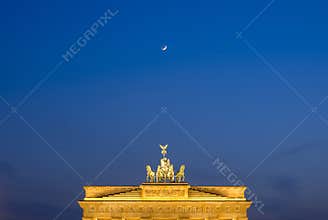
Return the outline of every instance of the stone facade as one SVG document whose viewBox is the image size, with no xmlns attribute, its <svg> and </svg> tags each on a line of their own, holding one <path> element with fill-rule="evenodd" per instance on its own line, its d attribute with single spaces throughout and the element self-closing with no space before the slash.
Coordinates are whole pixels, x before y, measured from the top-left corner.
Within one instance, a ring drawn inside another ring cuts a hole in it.
<svg viewBox="0 0 328 220">
<path fill-rule="evenodd" d="M 251 201 L 246 200 L 244 193 L 247 187 L 241 186 L 192 186 L 187 183 L 145 183 L 139 186 L 84 186 L 85 198 L 78 203 L 83 210 L 82 220 L 177 220 L 235 220 L 247 220 L 247 209 L 251 206 Z"/>
</svg>

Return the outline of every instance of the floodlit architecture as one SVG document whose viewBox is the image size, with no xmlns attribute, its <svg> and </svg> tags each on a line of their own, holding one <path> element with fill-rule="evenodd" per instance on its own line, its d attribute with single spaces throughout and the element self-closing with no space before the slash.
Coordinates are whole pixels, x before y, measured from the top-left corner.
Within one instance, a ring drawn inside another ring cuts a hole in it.
<svg viewBox="0 0 328 220">
<path fill-rule="evenodd" d="M 160 163 L 157 167 L 156 172 L 152 170 L 150 165 L 146 165 L 146 182 L 138 186 L 84 186 L 85 196 L 83 200 L 79 201 L 79 205 L 83 210 L 82 220 L 183 220 L 247 220 L 247 210 L 252 203 L 246 199 L 244 193 L 247 187 L 241 186 L 192 186 L 185 182 L 184 170 L 185 166 L 181 165 L 179 170 L 175 174 L 173 165 L 166 156 L 167 152 L 167 145 L 163 146 L 160 144 L 162 156 Z"/>
</svg>

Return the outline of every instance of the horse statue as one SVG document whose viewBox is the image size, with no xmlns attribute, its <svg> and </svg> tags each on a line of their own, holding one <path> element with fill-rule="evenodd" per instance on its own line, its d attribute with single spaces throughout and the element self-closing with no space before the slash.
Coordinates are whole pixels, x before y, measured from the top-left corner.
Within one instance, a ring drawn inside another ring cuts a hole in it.
<svg viewBox="0 0 328 220">
<path fill-rule="evenodd" d="M 160 165 L 158 165 L 156 173 L 156 182 L 163 182 L 165 178 L 165 176 L 162 170 Z"/>
<path fill-rule="evenodd" d="M 155 180 L 155 174 L 152 170 L 150 165 L 147 165 L 146 168 L 147 174 L 146 178 L 146 182 L 154 182 Z"/>
<path fill-rule="evenodd" d="M 185 168 L 185 165 L 181 165 L 180 168 L 179 172 L 176 174 L 175 178 L 176 182 L 181 183 L 179 182 L 184 182 L 185 178 L 184 172 Z"/>
<path fill-rule="evenodd" d="M 174 182 L 174 170 L 173 165 L 170 165 L 168 171 L 167 175 L 167 179 L 171 182 Z"/>
</svg>

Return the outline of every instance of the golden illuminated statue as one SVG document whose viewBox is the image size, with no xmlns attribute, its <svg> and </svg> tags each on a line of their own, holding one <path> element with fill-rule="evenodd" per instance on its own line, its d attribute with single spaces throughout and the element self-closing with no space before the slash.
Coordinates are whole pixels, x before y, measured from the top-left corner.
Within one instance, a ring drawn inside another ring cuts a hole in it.
<svg viewBox="0 0 328 220">
<path fill-rule="evenodd" d="M 174 173 L 174 169 L 172 163 L 169 167 L 167 175 L 167 177 L 170 182 L 174 182 L 174 176 L 175 178 Z"/>
<path fill-rule="evenodd" d="M 160 161 L 160 165 L 157 166 L 157 169 L 155 175 L 155 182 L 173 182 L 180 182 L 184 181 L 184 165 L 180 167 L 179 175 L 176 176 L 174 170 L 173 164 L 170 163 L 170 159 L 166 157 L 168 145 L 160 145 L 161 151 L 161 152 L 163 156 Z M 146 168 L 147 172 L 147 182 L 154 182 L 150 180 L 150 175 L 152 175 L 151 167 L 148 164 Z M 175 178 L 179 177 L 178 178 L 178 179 Z"/>
<path fill-rule="evenodd" d="M 162 152 L 162 154 L 164 158 L 167 153 L 166 148 L 167 150 L 168 145 L 160 145 L 161 150 L 162 148 L 161 154 Z"/>
<path fill-rule="evenodd" d="M 146 177 L 146 182 L 154 182 L 155 180 L 155 174 L 152 170 L 150 165 L 146 165 L 147 176 Z"/>
<path fill-rule="evenodd" d="M 163 182 L 164 180 L 164 174 L 161 169 L 161 167 L 162 166 L 158 165 L 156 173 L 156 182 Z"/>
<path fill-rule="evenodd" d="M 177 173 L 175 177 L 177 183 L 178 182 L 184 182 L 185 178 L 184 172 L 185 168 L 185 165 L 181 165 L 180 168 L 179 172 Z"/>
</svg>

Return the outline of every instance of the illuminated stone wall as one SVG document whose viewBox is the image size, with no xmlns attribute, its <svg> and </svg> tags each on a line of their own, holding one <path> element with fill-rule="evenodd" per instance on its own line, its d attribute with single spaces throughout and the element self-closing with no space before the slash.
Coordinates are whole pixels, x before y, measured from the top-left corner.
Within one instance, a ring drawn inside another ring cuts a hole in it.
<svg viewBox="0 0 328 220">
<path fill-rule="evenodd" d="M 233 186 L 229 187 L 223 186 L 191 186 L 186 183 L 146 183 L 139 186 L 89 186 L 85 187 L 85 198 L 78 202 L 83 210 L 83 220 L 179 220 L 210 220 L 214 219 L 221 220 L 247 220 L 247 209 L 251 206 L 251 201 L 247 201 L 244 196 L 245 187 L 239 186 Z"/>
</svg>

